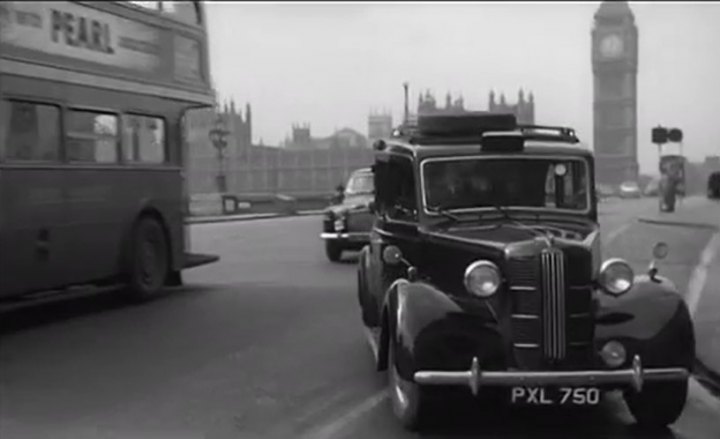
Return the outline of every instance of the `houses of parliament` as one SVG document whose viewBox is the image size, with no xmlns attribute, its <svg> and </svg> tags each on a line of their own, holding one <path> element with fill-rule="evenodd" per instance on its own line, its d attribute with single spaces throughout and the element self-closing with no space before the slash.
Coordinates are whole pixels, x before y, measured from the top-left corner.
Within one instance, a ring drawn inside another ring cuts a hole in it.
<svg viewBox="0 0 720 439">
<path fill-rule="evenodd" d="M 372 113 L 367 118 L 367 134 L 362 134 L 350 128 L 342 128 L 325 137 L 312 136 L 310 124 L 293 124 L 290 135 L 281 145 L 271 146 L 252 142 L 252 111 L 249 103 L 243 110 L 236 107 L 233 101 L 218 108 L 193 112 L 186 122 L 188 150 L 188 189 L 191 194 L 207 194 L 220 192 L 216 182 L 219 173 L 224 174 L 227 193 L 250 198 L 283 194 L 299 197 L 307 196 L 311 197 L 331 192 L 338 184 L 344 183 L 353 170 L 371 165 L 373 159 L 372 142 L 377 139 L 391 136 L 394 127 L 392 115 L 388 112 Z M 492 91 L 488 94 L 487 112 L 514 113 L 521 124 L 533 124 L 535 119 L 535 104 L 533 94 L 519 90 L 516 103 L 510 103 L 503 93 L 498 96 Z M 408 116 L 411 120 L 419 114 L 438 113 L 463 113 L 471 110 L 465 108 L 464 99 L 461 95 L 453 99 L 449 92 L 445 97 L 445 105 L 440 107 L 430 90 L 418 95 L 416 111 Z M 208 133 L 219 125 L 228 132 L 226 148 L 219 152 L 210 140 Z"/>
</svg>

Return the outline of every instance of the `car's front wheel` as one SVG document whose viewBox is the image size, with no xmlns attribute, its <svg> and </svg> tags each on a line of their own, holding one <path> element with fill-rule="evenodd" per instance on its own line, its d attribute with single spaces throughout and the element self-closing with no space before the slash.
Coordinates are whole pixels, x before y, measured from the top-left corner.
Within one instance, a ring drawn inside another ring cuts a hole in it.
<svg viewBox="0 0 720 439">
<path fill-rule="evenodd" d="M 410 430 L 418 430 L 431 418 L 429 397 L 426 390 L 419 385 L 402 377 L 397 369 L 396 358 L 396 348 L 391 335 L 388 345 L 388 388 L 393 411 L 404 427 Z"/>
<path fill-rule="evenodd" d="M 676 421 L 682 413 L 686 402 L 688 391 L 688 379 L 675 382 L 667 382 L 646 384 L 640 393 L 626 392 L 624 398 L 639 427 L 650 430 L 662 429 Z"/>
<path fill-rule="evenodd" d="M 332 262 L 339 262 L 341 258 L 343 250 L 341 246 L 336 242 L 330 240 L 326 240 L 325 243 L 325 249 L 327 258 Z"/>
</svg>

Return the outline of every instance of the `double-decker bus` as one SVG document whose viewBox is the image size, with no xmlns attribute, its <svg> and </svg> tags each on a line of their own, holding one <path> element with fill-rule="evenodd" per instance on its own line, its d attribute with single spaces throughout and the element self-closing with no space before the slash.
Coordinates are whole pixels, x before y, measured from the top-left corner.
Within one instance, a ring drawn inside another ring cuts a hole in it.
<svg viewBox="0 0 720 439">
<path fill-rule="evenodd" d="M 215 104 L 210 79 L 205 13 L 201 2 L 4 1 L 0 3 L 0 298 L 63 289 L 68 286 L 122 284 L 131 297 L 145 299 L 153 296 L 166 285 L 181 285 L 181 270 L 217 260 L 216 256 L 190 254 L 185 222 L 187 199 L 183 170 L 186 155 L 183 127 L 186 112 Z"/>
</svg>

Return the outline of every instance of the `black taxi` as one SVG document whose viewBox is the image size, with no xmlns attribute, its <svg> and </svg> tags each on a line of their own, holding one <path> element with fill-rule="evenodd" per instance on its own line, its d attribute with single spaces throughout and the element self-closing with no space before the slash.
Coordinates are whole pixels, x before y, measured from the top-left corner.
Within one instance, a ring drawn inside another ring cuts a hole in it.
<svg viewBox="0 0 720 439">
<path fill-rule="evenodd" d="M 620 390 L 639 426 L 657 428 L 675 422 L 684 408 L 695 347 L 693 325 L 687 307 L 672 282 L 658 274 L 656 262 L 669 251 L 665 243 L 656 243 L 647 273 L 636 274 L 624 259 L 603 257 L 594 183 L 593 152 L 582 146 L 571 128 L 517 125 L 514 115 L 478 113 L 419 117 L 417 126 L 400 128 L 393 137 L 375 142 L 375 193 L 372 207 L 376 223 L 358 261 L 358 297 L 361 313 L 378 371 L 387 370 L 389 393 L 395 415 L 408 428 L 417 429 L 450 394 L 470 391 L 481 405 L 487 395 L 510 404 L 549 406 L 597 405 L 604 391 Z"/>
<path fill-rule="evenodd" d="M 324 240 L 326 256 L 331 262 L 338 262 L 341 258 L 344 250 L 359 250 L 369 242 L 369 234 L 375 217 L 369 210 L 369 205 L 373 198 L 374 184 L 372 171 L 368 168 L 362 168 L 352 172 L 340 197 L 323 212 L 323 227 L 320 237 Z"/>
</svg>

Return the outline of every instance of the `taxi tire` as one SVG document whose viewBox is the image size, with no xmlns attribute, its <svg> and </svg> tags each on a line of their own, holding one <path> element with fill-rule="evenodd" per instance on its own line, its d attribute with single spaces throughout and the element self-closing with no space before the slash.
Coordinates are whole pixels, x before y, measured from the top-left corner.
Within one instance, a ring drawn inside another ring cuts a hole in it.
<svg viewBox="0 0 720 439">
<path fill-rule="evenodd" d="M 688 379 L 677 382 L 651 383 L 646 384 L 640 393 L 628 392 L 623 396 L 639 428 L 647 430 L 655 430 L 662 429 L 674 423 L 681 415 L 685 406 L 688 394 Z"/>
<path fill-rule="evenodd" d="M 142 216 L 136 224 L 133 230 L 129 252 L 127 271 L 127 285 L 124 291 L 132 300 L 143 301 L 148 300 L 158 295 L 165 285 L 170 267 L 168 242 L 163 228 L 159 221 L 149 216 Z"/>
<path fill-rule="evenodd" d="M 362 321 L 366 327 L 377 327 L 377 322 L 376 313 L 373 311 L 374 307 L 372 304 L 373 300 L 368 293 L 364 278 L 364 274 L 362 270 L 358 270 L 357 275 L 358 300 L 360 305 Z"/>
<path fill-rule="evenodd" d="M 341 246 L 338 243 L 328 240 L 325 243 L 325 250 L 327 258 L 332 262 L 340 262 L 343 250 Z"/>
<path fill-rule="evenodd" d="M 395 348 L 392 335 L 388 344 L 388 389 L 390 396 L 390 401 L 394 415 L 396 416 L 405 429 L 412 431 L 418 431 L 424 428 L 432 417 L 432 409 L 428 391 L 412 381 L 408 381 L 401 377 L 397 369 L 395 355 Z M 398 384 L 405 388 L 405 394 L 407 398 L 407 404 L 402 403 L 395 389 Z"/>
</svg>

